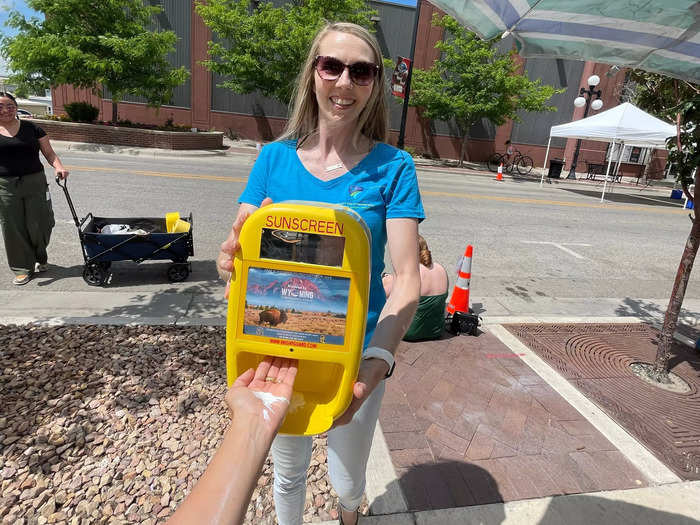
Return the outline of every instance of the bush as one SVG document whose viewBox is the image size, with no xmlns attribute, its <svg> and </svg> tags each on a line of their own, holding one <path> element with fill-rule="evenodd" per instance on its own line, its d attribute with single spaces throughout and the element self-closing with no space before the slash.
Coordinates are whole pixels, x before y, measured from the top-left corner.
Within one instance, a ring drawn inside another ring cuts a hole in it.
<svg viewBox="0 0 700 525">
<path fill-rule="evenodd" d="M 91 123 L 95 121 L 99 114 L 99 109 L 87 102 L 73 102 L 63 106 L 66 112 L 72 121 Z"/>
</svg>

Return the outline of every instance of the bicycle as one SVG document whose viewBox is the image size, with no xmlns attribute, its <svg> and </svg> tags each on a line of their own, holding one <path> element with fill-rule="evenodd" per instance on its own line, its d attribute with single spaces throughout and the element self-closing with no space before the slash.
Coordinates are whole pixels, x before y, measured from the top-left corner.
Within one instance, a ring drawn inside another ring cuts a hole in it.
<svg viewBox="0 0 700 525">
<path fill-rule="evenodd" d="M 506 154 L 502 153 L 495 153 L 488 159 L 487 164 L 489 170 L 495 173 L 502 162 L 504 167 L 512 173 L 514 168 L 522 175 L 526 175 L 530 173 L 534 165 L 532 158 L 526 155 L 524 155 L 516 149 L 512 162 L 508 162 Z"/>
</svg>

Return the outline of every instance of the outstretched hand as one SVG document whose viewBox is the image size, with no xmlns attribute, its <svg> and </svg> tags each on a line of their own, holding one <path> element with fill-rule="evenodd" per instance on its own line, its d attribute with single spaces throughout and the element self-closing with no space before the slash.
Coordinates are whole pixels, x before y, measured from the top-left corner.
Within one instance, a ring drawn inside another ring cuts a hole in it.
<svg viewBox="0 0 700 525">
<path fill-rule="evenodd" d="M 377 386 L 386 376 L 389 369 L 387 363 L 380 359 L 362 359 L 360 366 L 357 379 L 353 386 L 353 398 L 347 410 L 338 418 L 334 421 L 333 428 L 349 423 L 355 414 Z"/>
<path fill-rule="evenodd" d="M 274 434 L 281 425 L 288 410 L 297 371 L 297 360 L 275 357 L 266 357 L 258 366 L 256 370 L 249 369 L 237 378 L 226 394 L 226 402 L 232 414 L 232 419 L 261 420 L 262 427 L 267 432 Z"/>
<path fill-rule="evenodd" d="M 224 295 L 227 299 L 229 295 L 230 283 L 234 271 L 233 262 L 234 255 L 241 247 L 239 239 L 241 230 L 245 222 L 248 218 L 257 208 L 251 205 L 241 204 L 239 210 L 228 237 L 221 245 L 219 254 L 217 258 L 217 270 L 221 279 L 225 281 L 226 285 Z M 265 198 L 262 202 L 260 207 L 266 206 L 274 202 L 269 198 Z"/>
</svg>

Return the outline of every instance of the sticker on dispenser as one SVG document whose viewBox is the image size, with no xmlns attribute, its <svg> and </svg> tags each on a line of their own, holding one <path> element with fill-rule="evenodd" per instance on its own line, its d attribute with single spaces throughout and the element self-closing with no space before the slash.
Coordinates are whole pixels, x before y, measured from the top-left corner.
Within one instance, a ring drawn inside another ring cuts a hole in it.
<svg viewBox="0 0 700 525">
<path fill-rule="evenodd" d="M 286 230 L 280 230 L 268 228 L 263 228 L 261 233 L 260 256 L 262 258 L 339 267 L 342 267 L 345 242 L 345 237 Z"/>
<path fill-rule="evenodd" d="M 346 326 L 350 279 L 343 277 L 250 267 L 247 281 L 243 330 L 244 334 L 312 343 L 343 345 Z"/>
</svg>

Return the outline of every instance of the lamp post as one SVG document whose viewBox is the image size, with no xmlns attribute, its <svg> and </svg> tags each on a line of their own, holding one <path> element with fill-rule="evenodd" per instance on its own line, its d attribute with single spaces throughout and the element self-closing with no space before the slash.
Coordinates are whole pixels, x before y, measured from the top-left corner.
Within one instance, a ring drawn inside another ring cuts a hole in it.
<svg viewBox="0 0 700 525">
<path fill-rule="evenodd" d="M 604 102 L 600 99 L 602 91 L 593 89 L 599 84 L 600 80 L 599 76 L 595 75 L 591 75 L 587 80 L 589 87 L 588 89 L 580 88 L 580 94 L 574 101 L 574 105 L 579 108 L 585 106 L 583 118 L 587 118 L 589 107 L 594 110 L 598 110 L 602 108 Z M 581 144 L 581 139 L 578 139 L 577 142 L 569 173 L 566 179 L 576 179 L 575 172 Z M 597 96 L 595 100 L 591 101 L 594 95 Z"/>
<path fill-rule="evenodd" d="M 410 68 L 409 66 L 405 87 L 401 121 L 397 145 L 397 149 L 403 149 L 408 108 L 409 102 L 412 73 L 415 57 L 415 50 L 418 28 L 421 6 L 421 0 L 417 0 L 416 5 L 416 9 L 414 19 L 414 23 L 410 54 Z"/>
</svg>

